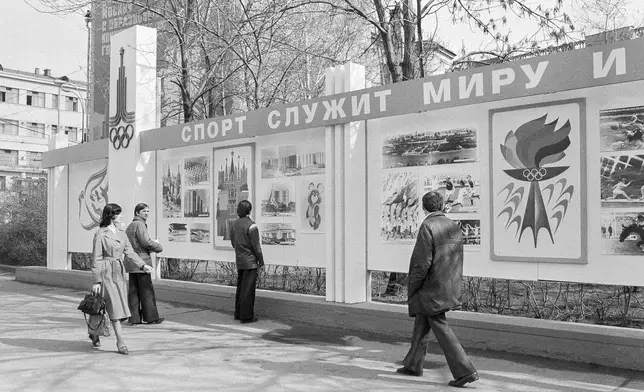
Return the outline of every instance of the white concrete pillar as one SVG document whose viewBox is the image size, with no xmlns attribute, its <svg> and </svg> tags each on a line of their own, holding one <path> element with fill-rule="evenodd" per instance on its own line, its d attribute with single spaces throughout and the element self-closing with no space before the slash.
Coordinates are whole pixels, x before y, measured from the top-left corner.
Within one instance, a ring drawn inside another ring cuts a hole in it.
<svg viewBox="0 0 644 392">
<path fill-rule="evenodd" d="M 110 201 L 118 204 L 123 208 L 124 223 L 129 224 L 133 217 L 134 206 L 141 201 L 147 203 L 152 211 L 156 210 L 155 196 L 156 153 L 140 153 L 140 132 L 155 128 L 157 124 L 157 105 L 156 96 L 157 88 L 156 65 L 156 29 L 142 26 L 133 26 L 111 37 L 110 83 L 109 134 L 110 142 L 108 164 Z M 155 223 L 155 214 L 151 213 L 149 226 Z M 152 237 L 156 234 L 153 228 Z"/>
<path fill-rule="evenodd" d="M 366 129 L 364 120 L 334 126 L 326 127 L 326 157 L 327 177 L 325 189 L 329 197 L 330 237 L 327 243 L 326 295 L 327 301 L 350 303 L 365 302 L 369 300 L 369 275 L 367 270 L 366 197 L 367 188 L 366 151 Z M 326 73 L 326 96 L 365 88 L 365 71 L 363 66 L 350 63 L 345 65 L 328 69 Z"/>
<path fill-rule="evenodd" d="M 71 270 L 71 255 L 68 251 L 68 221 L 69 199 L 69 165 L 52 167 L 48 169 L 47 220 L 47 269 Z M 67 147 L 68 143 L 67 135 L 62 133 L 52 135 L 49 141 L 49 150 Z"/>
</svg>

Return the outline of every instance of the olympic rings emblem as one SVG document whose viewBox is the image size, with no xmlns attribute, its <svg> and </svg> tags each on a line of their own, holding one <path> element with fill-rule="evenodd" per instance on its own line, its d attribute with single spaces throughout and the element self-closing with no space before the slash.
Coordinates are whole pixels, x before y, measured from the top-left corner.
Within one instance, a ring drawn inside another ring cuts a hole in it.
<svg viewBox="0 0 644 392">
<path fill-rule="evenodd" d="M 120 149 L 121 147 L 125 149 L 129 146 L 130 142 L 134 135 L 134 130 L 132 124 L 128 124 L 127 126 L 114 127 L 110 129 L 110 140 L 116 150 Z"/>
<path fill-rule="evenodd" d="M 547 173 L 547 171 L 545 168 L 541 168 L 537 169 L 536 168 L 530 169 L 524 169 L 522 175 L 529 181 L 539 181 L 545 177 Z"/>
</svg>

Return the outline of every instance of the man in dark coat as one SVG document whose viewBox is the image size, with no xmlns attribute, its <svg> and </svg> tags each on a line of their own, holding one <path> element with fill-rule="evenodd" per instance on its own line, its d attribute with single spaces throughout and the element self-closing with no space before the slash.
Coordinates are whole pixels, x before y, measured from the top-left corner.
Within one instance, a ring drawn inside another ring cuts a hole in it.
<svg viewBox="0 0 644 392">
<path fill-rule="evenodd" d="M 411 347 L 403 361 L 403 367 L 396 372 L 420 377 L 423 373 L 423 365 L 427 349 L 430 329 L 432 330 L 444 354 L 454 379 L 448 383 L 452 386 L 461 387 L 466 384 L 478 380 L 478 373 L 447 323 L 445 313 L 450 310 L 459 309 L 461 305 L 462 273 L 463 267 L 463 235 L 458 225 L 443 214 L 443 198 L 438 192 L 430 191 L 422 199 L 423 208 L 428 214 L 419 229 L 417 239 L 410 262 L 408 289 L 408 299 L 409 315 L 415 318 Z"/>
<path fill-rule="evenodd" d="M 260 236 L 258 227 L 250 218 L 250 213 L 252 209 L 252 204 L 247 200 L 241 200 L 237 207 L 237 213 L 239 217 L 231 226 L 230 231 L 230 239 L 235 251 L 238 274 L 237 287 L 235 301 L 235 308 L 234 319 L 238 320 L 242 323 L 251 323 L 259 320 L 254 315 L 254 307 L 258 269 L 264 265 L 264 261 L 260 241 Z"/>
</svg>

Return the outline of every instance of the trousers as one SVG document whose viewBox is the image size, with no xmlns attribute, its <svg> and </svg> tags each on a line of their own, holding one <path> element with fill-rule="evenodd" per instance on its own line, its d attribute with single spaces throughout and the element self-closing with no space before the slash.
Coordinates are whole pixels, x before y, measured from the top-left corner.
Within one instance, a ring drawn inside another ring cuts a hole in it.
<svg viewBox="0 0 644 392">
<path fill-rule="evenodd" d="M 429 316 L 417 314 L 415 320 L 412 336 L 411 347 L 404 359 L 403 364 L 406 368 L 416 372 L 422 372 L 427 350 L 430 330 L 432 330 L 443 352 L 450 370 L 454 378 L 457 379 L 477 371 L 448 324 L 445 313 L 442 313 L 434 316 Z"/>
<path fill-rule="evenodd" d="M 254 317 L 254 306 L 258 273 L 258 269 L 238 269 L 238 275 L 235 302 L 235 309 L 234 318 L 241 320 L 252 320 Z"/>
<path fill-rule="evenodd" d="M 129 279 L 128 304 L 131 315 L 129 319 L 130 323 L 152 322 L 159 319 L 154 289 L 152 281 L 151 274 L 145 273 L 131 273 Z"/>
</svg>

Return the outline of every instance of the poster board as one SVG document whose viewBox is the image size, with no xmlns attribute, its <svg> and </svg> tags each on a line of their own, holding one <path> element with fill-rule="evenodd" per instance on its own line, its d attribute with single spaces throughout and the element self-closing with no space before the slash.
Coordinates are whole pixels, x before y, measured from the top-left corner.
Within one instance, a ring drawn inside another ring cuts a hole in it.
<svg viewBox="0 0 644 392">
<path fill-rule="evenodd" d="M 92 251 L 93 237 L 99 225 L 103 208 L 109 201 L 107 159 L 98 159 L 100 160 L 88 161 L 69 165 L 68 222 L 68 252 L 77 252 L 88 253 Z"/>
</svg>

